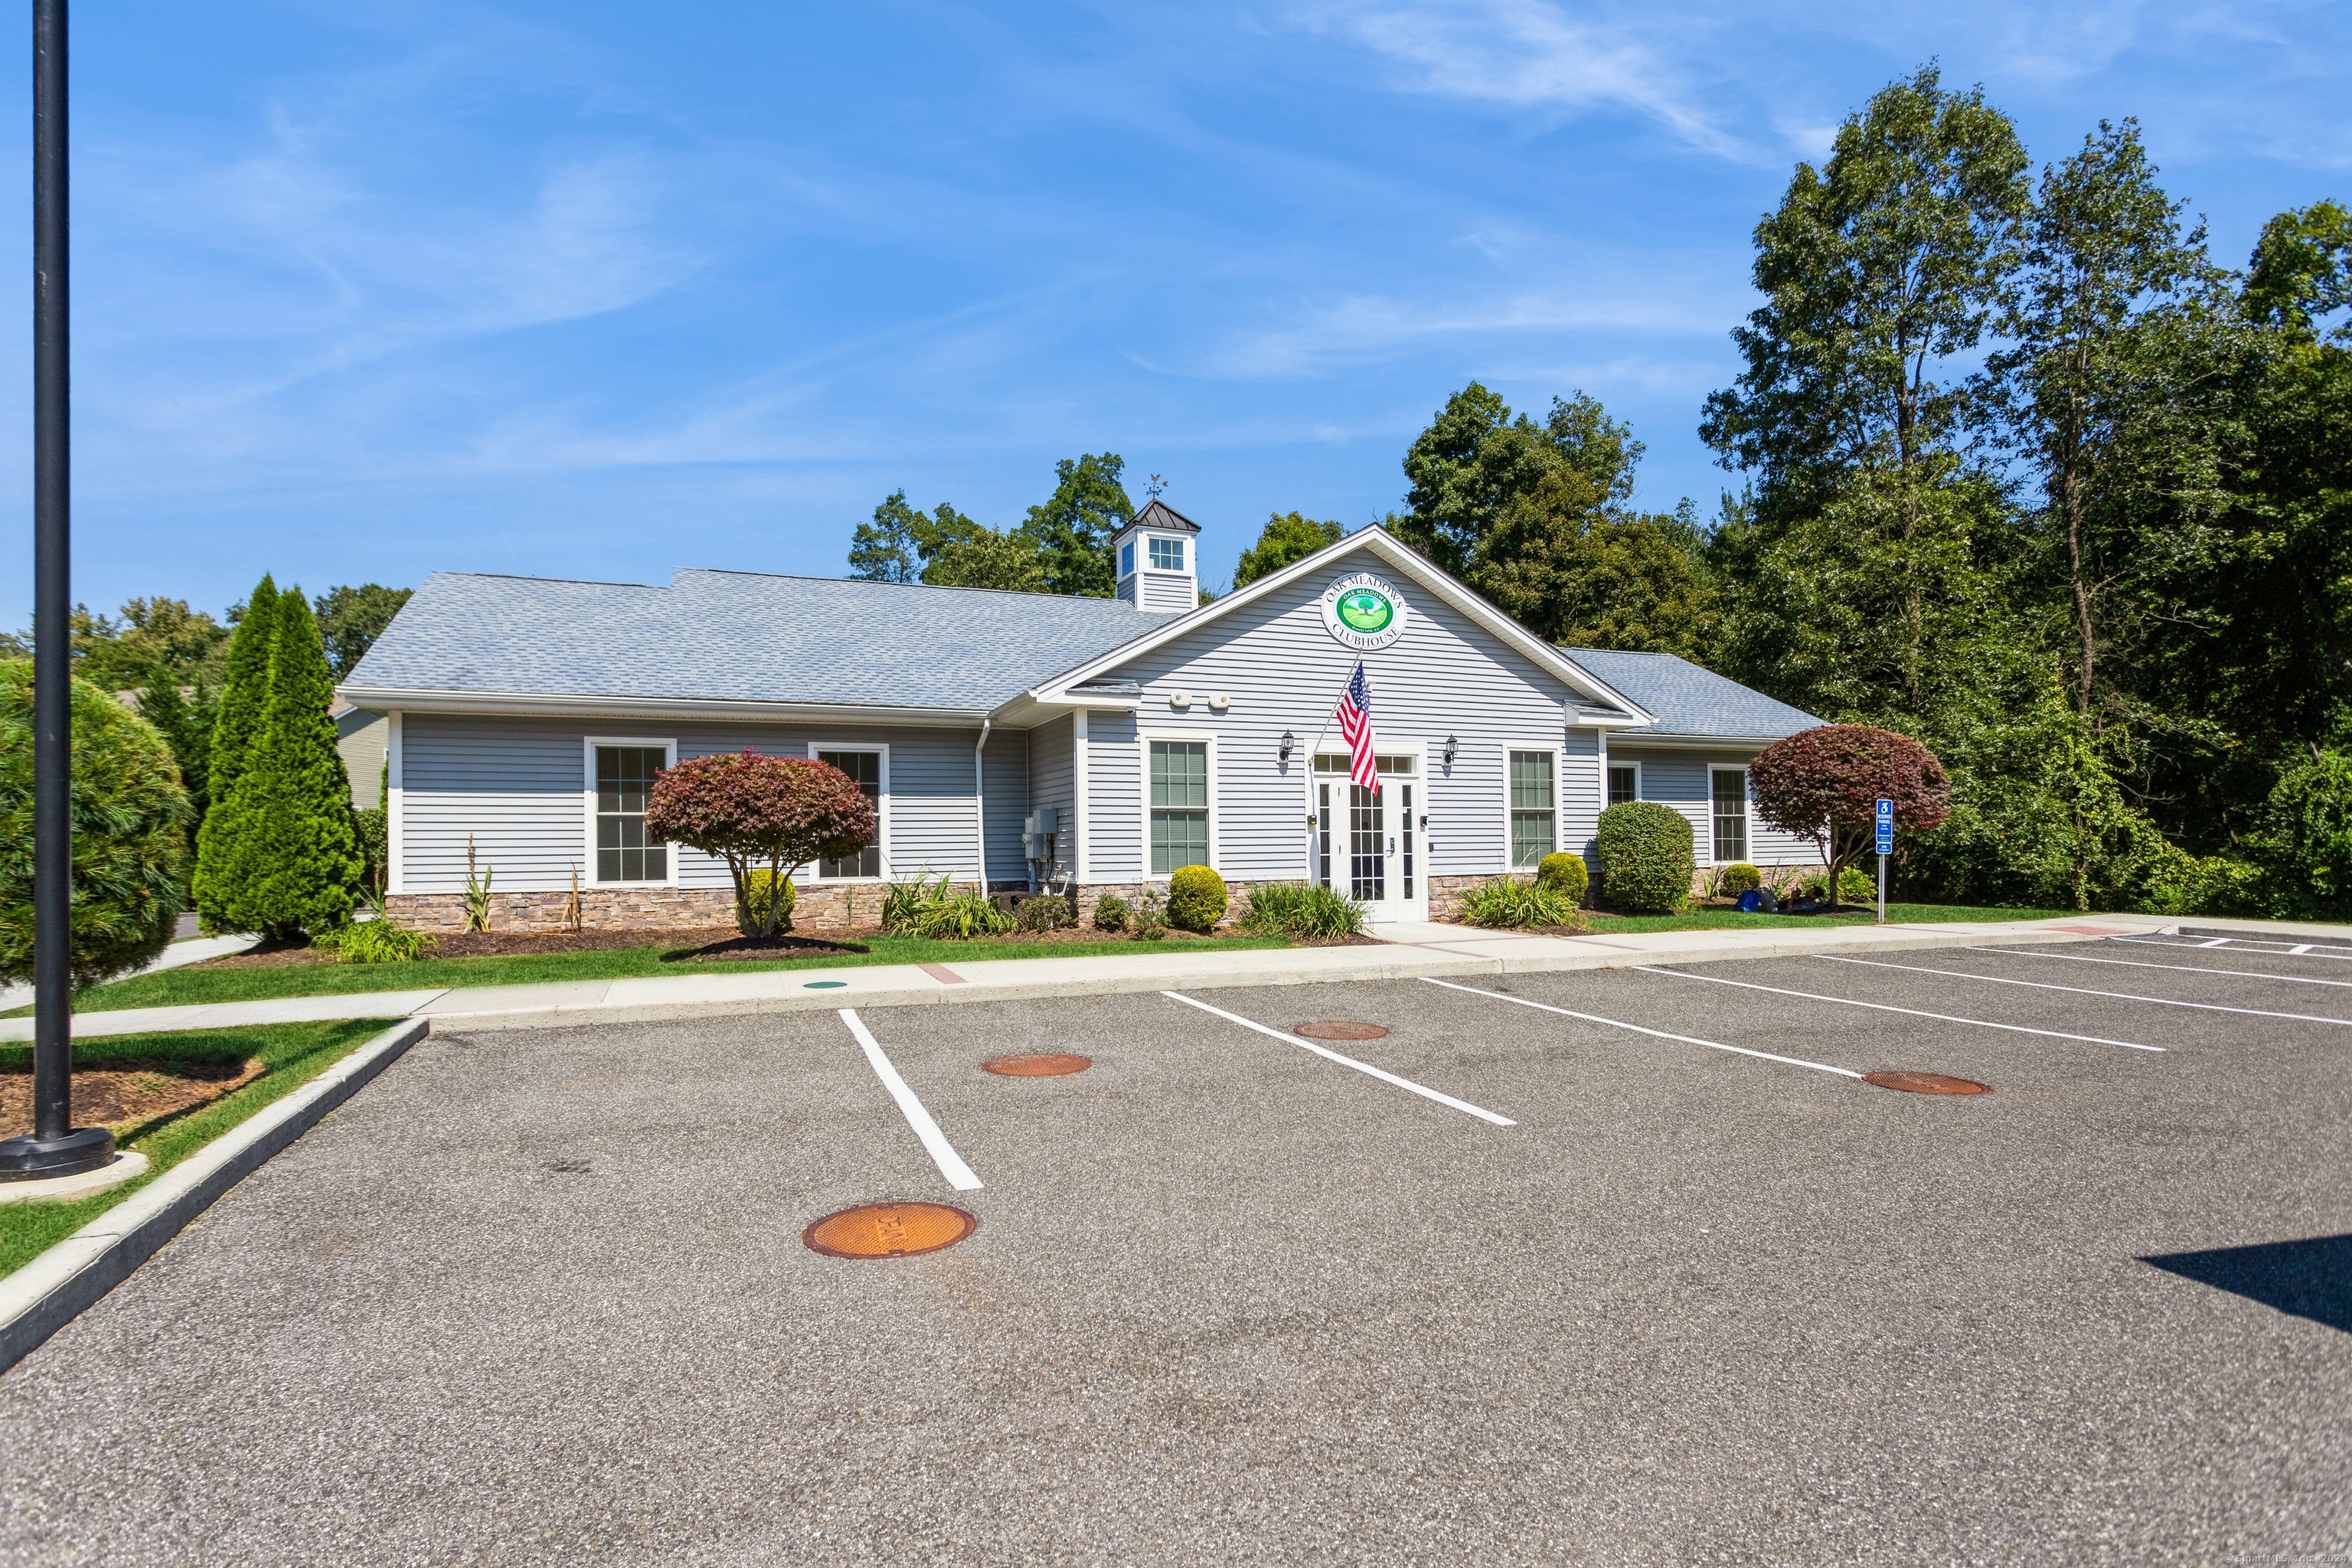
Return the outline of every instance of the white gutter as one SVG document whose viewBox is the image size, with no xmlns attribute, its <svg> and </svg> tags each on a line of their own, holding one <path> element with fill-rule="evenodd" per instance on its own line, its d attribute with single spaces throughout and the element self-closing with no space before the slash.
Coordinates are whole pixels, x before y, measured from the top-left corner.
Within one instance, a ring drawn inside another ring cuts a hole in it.
<svg viewBox="0 0 2352 1568">
<path fill-rule="evenodd" d="M 960 727 L 985 718 L 988 709 L 902 707 L 881 704 L 837 704 L 579 694 L 499 693 L 425 689 L 340 687 L 337 693 L 357 707 L 381 710 L 397 709 L 424 712 L 595 717 L 624 715 L 722 721 L 794 719 L 836 721 L 860 721 Z"/>
<path fill-rule="evenodd" d="M 988 894 L 984 803 L 984 750 L 992 722 L 992 717 L 983 717 L 974 752 L 975 772 L 975 811 L 980 891 L 984 899 Z"/>
</svg>

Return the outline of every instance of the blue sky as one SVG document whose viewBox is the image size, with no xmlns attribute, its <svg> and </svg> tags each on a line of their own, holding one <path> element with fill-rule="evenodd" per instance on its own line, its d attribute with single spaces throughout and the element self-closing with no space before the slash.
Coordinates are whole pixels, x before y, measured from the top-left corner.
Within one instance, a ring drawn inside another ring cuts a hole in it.
<svg viewBox="0 0 2352 1568">
<path fill-rule="evenodd" d="M 1736 371 L 1727 333 L 1750 308 L 1748 231 L 1844 113 L 1931 56 L 2016 117 L 2037 160 L 2063 156 L 2101 116 L 2137 115 L 2170 189 L 2210 216 L 2218 254 L 2235 264 L 2273 211 L 2352 192 L 2352 7 L 2304 5 L 1576 5 L 1531 0 L 1206 5 L 617 5 L 81 6 L 75 16 L 76 593 L 97 606 L 160 592 L 218 611 L 266 568 L 316 591 L 339 581 L 413 584 L 436 567 L 657 582 L 680 564 L 838 575 L 851 529 L 892 489 L 1003 525 L 1047 491 L 1055 458 L 1112 449 L 1203 525 L 1207 574 L 1225 573 L 1271 510 L 1368 522 L 1399 503 L 1402 448 L 1449 392 L 1475 375 L 1526 407 L 1580 386 L 1631 421 L 1649 449 L 1640 500 L 1713 503 L 1728 481 L 1694 434 L 1702 397 Z M 0 622 L 25 625 L 30 599 L 29 308 L 2 322 Z M 19 46 L 0 119 L 11 183 L 0 239 L 28 262 L 27 61 Z"/>
</svg>

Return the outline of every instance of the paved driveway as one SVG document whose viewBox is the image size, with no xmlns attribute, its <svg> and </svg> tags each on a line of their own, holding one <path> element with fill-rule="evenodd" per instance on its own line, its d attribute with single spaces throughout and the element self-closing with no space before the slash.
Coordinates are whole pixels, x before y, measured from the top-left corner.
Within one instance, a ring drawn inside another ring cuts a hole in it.
<svg viewBox="0 0 2352 1568">
<path fill-rule="evenodd" d="M 2272 1561 L 2352 1552 L 2352 966 L 2325 957 L 2116 942 L 2059 950 L 1893 955 L 1881 966 L 1807 958 L 1696 969 L 1192 993 L 1229 1017 L 1160 996 L 871 1010 L 862 1020 L 982 1188 L 955 1194 L 842 1020 L 828 1015 L 431 1037 L 0 1384 L 1 1545 L 19 1562 L 438 1563 L 1771 1561 Z M 921 1258 L 843 1262 L 802 1247 L 801 1227 L 834 1209 L 877 1198 L 952 1200 L 980 1216 L 969 1241 Z M 998 1079 L 978 1062 L 1020 1050 L 1081 1051 L 1097 1065 L 1074 1078 Z M 1332 1016 L 1381 1023 L 1386 1038 L 1326 1047 L 1387 1077 L 1304 1049 L 1290 1026 Z M 1972 1099 L 1891 1092 L 1847 1074 L 1925 1069 L 1990 1084 Z"/>
</svg>

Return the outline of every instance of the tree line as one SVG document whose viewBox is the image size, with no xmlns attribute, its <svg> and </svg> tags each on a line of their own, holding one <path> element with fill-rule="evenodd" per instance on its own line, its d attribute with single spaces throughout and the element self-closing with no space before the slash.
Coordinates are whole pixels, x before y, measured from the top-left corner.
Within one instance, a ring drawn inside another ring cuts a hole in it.
<svg viewBox="0 0 2352 1568">
<path fill-rule="evenodd" d="M 2242 268 L 2216 260 L 2186 203 L 2164 190 L 2136 121 L 2099 122 L 2067 156 L 2035 168 L 2011 121 L 1978 89 L 1948 89 L 1932 65 L 1887 86 L 1842 124 L 1825 162 L 1798 164 L 1780 203 L 1753 230 L 1759 308 L 1732 334 L 1742 369 L 1701 411 L 1700 435 L 1739 479 L 1712 519 L 1633 504 L 1642 444 L 1593 397 L 1573 391 L 1537 418 L 1475 381 L 1453 395 L 1404 453 L 1405 506 L 1382 524 L 1538 633 L 1562 645 L 1674 652 L 1834 722 L 1872 725 L 1921 739 L 1950 772 L 1953 808 L 1942 828 L 1907 842 L 1898 873 L 1908 895 L 1994 903 L 2347 917 L 2352 902 L 2352 211 L 2326 200 L 2271 218 Z M 965 582 L 951 508 L 897 533 L 894 495 L 858 542 L 936 539 L 929 553 L 852 555 L 859 575 Z M 1292 512 L 1275 515 L 1234 576 L 1242 584 L 1340 537 L 1341 528 Z M 1108 593 L 1108 534 L 1128 517 L 1124 493 L 1103 492 L 1100 567 L 1084 579 L 1042 571 L 985 585 Z M 1030 521 L 993 540 L 1046 536 Z"/>
</svg>

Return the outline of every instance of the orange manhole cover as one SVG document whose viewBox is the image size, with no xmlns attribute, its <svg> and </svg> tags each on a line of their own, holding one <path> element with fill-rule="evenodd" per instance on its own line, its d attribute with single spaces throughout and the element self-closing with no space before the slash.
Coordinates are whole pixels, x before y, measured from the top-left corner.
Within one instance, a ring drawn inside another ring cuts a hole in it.
<svg viewBox="0 0 2352 1568">
<path fill-rule="evenodd" d="M 982 1063 L 983 1070 L 1002 1076 L 1030 1077 L 1061 1076 L 1084 1071 L 1092 1065 L 1090 1058 L 1073 1054 L 1041 1053 L 999 1057 Z"/>
<path fill-rule="evenodd" d="M 1865 1081 L 1883 1088 L 1917 1093 L 1968 1096 L 1987 1093 L 1987 1086 L 1976 1081 L 1933 1073 L 1895 1070 L 1870 1072 L 1863 1076 Z"/>
<path fill-rule="evenodd" d="M 909 1257 L 939 1250 L 966 1238 L 976 1227 L 976 1216 L 952 1205 L 921 1202 L 862 1205 L 823 1217 L 803 1229 L 803 1240 L 810 1248 L 829 1256 L 848 1258 Z"/>
<path fill-rule="evenodd" d="M 1295 1026 L 1294 1033 L 1303 1037 L 1324 1040 L 1360 1041 L 1377 1039 L 1386 1037 L 1390 1032 L 1386 1027 L 1366 1022 L 1340 1020 L 1325 1020 L 1304 1023 Z"/>
</svg>

